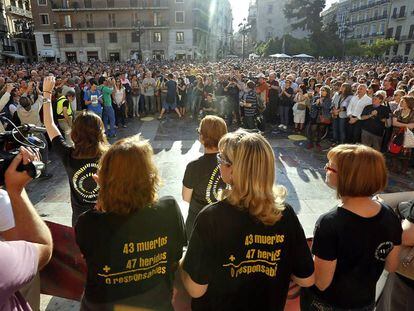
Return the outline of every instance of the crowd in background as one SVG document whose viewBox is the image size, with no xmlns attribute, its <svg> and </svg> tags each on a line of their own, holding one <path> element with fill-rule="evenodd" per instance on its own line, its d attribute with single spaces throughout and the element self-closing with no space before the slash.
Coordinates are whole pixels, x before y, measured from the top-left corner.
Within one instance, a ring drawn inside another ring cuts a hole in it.
<svg viewBox="0 0 414 311">
<path fill-rule="evenodd" d="M 414 126 L 414 69 L 412 65 L 361 64 L 334 62 L 248 61 L 244 63 L 227 62 L 195 64 L 175 62 L 136 64 L 40 64 L 13 66 L 1 69 L 0 80 L 3 90 L 0 100 L 5 131 L 17 123 L 28 123 L 46 126 L 47 136 L 39 134 L 39 139 L 50 142 L 61 161 L 69 179 L 76 242 L 85 260 L 87 275 L 80 310 L 110 310 L 124 306 L 160 310 L 172 310 L 174 302 L 174 278 L 177 271 L 194 310 L 284 310 L 290 281 L 302 286 L 301 310 L 373 310 L 376 306 L 382 310 L 410 310 L 414 296 L 413 277 L 400 270 L 400 248 L 414 246 L 414 203 L 409 203 L 401 221 L 393 211 L 374 196 L 385 189 L 389 177 L 383 153 L 390 154 L 396 169 L 407 170 L 412 148 L 405 136 Z M 5 179 L 8 196 L 2 192 L 0 233 L 8 242 L 0 242 L 0 306 L 6 310 L 30 309 L 21 290 L 52 257 L 52 239 L 49 231 L 34 209 L 24 189 L 31 177 L 16 169 L 21 162 L 26 165 L 39 159 L 39 154 L 23 147 L 6 172 Z M 297 132 L 308 136 L 308 148 L 321 148 L 321 140 L 333 136 L 327 157 L 325 182 L 337 192 L 340 204 L 317 220 L 311 251 L 293 208 L 286 202 L 287 190 L 283 185 L 275 185 L 275 153 L 262 133 L 269 127 L 280 135 Z M 157 198 L 160 181 L 150 143 L 137 135 L 109 144 L 108 140 L 135 118 L 152 115 L 161 120 L 170 112 L 200 123 L 198 129 L 199 139 L 204 147 L 204 155 L 188 164 L 183 180 L 182 198 L 189 204 L 189 216 L 185 224 L 179 207 L 172 197 Z M 380 302 L 375 299 L 375 286 L 384 269 L 392 273 Z M 256 131 L 239 130 L 226 133 L 238 127 Z"/>
</svg>

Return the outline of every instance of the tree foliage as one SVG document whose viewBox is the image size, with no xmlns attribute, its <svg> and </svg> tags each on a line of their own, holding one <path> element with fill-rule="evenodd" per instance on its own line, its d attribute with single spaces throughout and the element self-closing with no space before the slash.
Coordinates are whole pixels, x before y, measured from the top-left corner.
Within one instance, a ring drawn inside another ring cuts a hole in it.
<svg viewBox="0 0 414 311">
<path fill-rule="evenodd" d="M 393 38 L 389 38 L 391 39 L 378 39 L 372 44 L 365 47 L 366 55 L 366 56 L 373 57 L 380 57 L 390 48 L 396 45 L 397 41 Z"/>
<path fill-rule="evenodd" d="M 325 5 L 325 0 L 291 0 L 286 3 L 284 9 L 284 13 L 287 19 L 293 20 L 293 23 L 291 25 L 294 30 L 299 29 L 310 31 L 311 37 L 315 37 L 321 32 L 322 26 L 322 22 L 321 13 Z"/>
</svg>

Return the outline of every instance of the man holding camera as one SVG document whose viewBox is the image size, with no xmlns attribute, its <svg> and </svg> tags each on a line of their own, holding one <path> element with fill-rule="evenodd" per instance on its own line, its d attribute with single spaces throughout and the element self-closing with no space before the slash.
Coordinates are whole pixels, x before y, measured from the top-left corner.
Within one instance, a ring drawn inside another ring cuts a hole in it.
<svg viewBox="0 0 414 311">
<path fill-rule="evenodd" d="M 31 150 L 21 147 L 20 153 L 14 159 L 5 173 L 5 183 L 12 207 L 14 216 L 15 226 L 13 234 L 13 240 L 5 242 L 0 241 L 0 310 L 30 310 L 29 306 L 18 290 L 31 281 L 39 270 L 43 268 L 50 260 L 52 253 L 52 238 L 49 229 L 37 213 L 30 201 L 24 188 L 31 179 L 26 172 L 18 172 L 17 168 L 22 161 L 25 166 L 38 159 L 37 154 Z M 0 205 L 0 209 L 7 208 Z"/>
</svg>

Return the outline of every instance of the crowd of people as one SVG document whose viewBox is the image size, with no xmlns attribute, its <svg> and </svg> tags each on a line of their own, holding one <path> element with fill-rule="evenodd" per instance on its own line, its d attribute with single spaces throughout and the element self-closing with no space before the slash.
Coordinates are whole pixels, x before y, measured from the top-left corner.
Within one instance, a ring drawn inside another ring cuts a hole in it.
<svg viewBox="0 0 414 311">
<path fill-rule="evenodd" d="M 406 173 L 411 157 L 409 134 L 414 127 L 414 66 L 405 64 L 391 65 L 336 62 L 256 61 L 243 62 L 193 63 L 180 62 L 107 64 L 53 64 L 11 65 L 0 70 L 0 85 L 3 89 L 0 100 L 5 131 L 16 124 L 28 123 L 46 126 L 47 135 L 37 134 L 60 158 L 68 176 L 71 194 L 72 220 L 78 246 L 85 259 L 88 272 L 80 310 L 110 310 L 127 307 L 155 310 L 173 310 L 174 280 L 180 279 L 191 298 L 192 310 L 284 310 L 290 280 L 302 287 L 301 310 L 312 310 L 410 310 L 413 306 L 414 278 L 400 271 L 400 247 L 414 245 L 414 201 L 401 222 L 393 210 L 373 196 L 386 188 L 388 176 L 385 154 L 389 155 L 394 169 Z M 38 152 L 22 147 L 6 172 L 0 212 L 0 234 L 8 242 L 0 242 L 0 307 L 7 310 L 30 308 L 21 287 L 29 283 L 52 256 L 52 240 L 48 229 L 36 213 L 24 189 L 30 179 L 26 172 L 18 172 L 17 167 L 39 159 Z M 332 147 L 327 154 L 326 183 L 336 190 L 340 204 L 317 220 L 311 250 L 293 208 L 286 202 L 287 190 L 275 181 L 275 153 L 262 132 L 269 126 L 283 132 L 298 132 L 308 136 L 308 148 L 320 148 L 323 137 L 332 135 Z M 174 197 L 157 197 L 160 179 L 150 143 L 141 136 L 126 137 L 110 145 L 107 138 L 115 137 L 118 130 L 139 117 L 153 115 L 162 120 L 167 112 L 199 122 L 198 133 L 205 154 L 188 164 L 183 178 L 182 199 L 190 204 L 186 222 Z M 375 286 L 384 268 L 390 272 L 390 283 L 376 307 Z M 42 151 L 41 158 L 47 163 L 47 149 Z M 51 176 L 46 170 L 43 177 Z"/>
</svg>

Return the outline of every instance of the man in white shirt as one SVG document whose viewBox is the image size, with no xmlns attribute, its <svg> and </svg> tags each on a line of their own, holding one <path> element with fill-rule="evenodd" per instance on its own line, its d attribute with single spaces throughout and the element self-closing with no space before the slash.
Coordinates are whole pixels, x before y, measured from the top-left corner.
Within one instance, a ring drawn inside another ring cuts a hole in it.
<svg viewBox="0 0 414 311">
<path fill-rule="evenodd" d="M 347 108 L 347 115 L 349 119 L 346 129 L 347 139 L 349 143 L 357 143 L 361 142 L 361 113 L 365 107 L 372 104 L 372 100 L 367 94 L 367 85 L 363 84 L 360 84 L 357 89 L 357 93 L 351 100 Z"/>
</svg>

